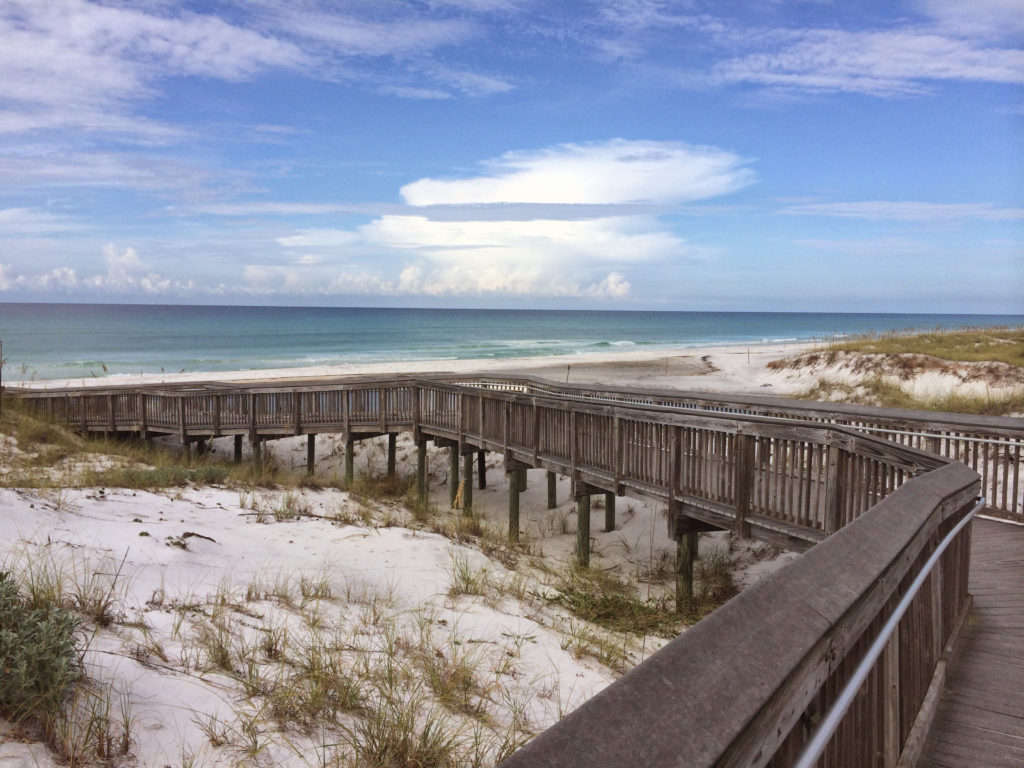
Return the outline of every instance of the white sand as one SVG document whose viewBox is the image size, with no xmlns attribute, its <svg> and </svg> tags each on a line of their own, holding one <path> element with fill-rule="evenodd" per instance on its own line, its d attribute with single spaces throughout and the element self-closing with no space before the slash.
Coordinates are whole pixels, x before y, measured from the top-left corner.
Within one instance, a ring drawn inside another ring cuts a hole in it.
<svg viewBox="0 0 1024 768">
<path fill-rule="evenodd" d="M 70 386 L 104 386 L 143 383 L 178 383 L 194 381 L 239 381 L 310 380 L 352 375 L 384 375 L 400 373 L 521 373 L 539 376 L 563 383 L 601 383 L 614 385 L 736 392 L 790 393 L 807 385 L 793 378 L 765 369 L 768 361 L 810 349 L 811 343 L 727 346 L 658 351 L 623 351 L 540 357 L 403 362 L 221 372 L 196 372 L 173 374 L 129 375 L 63 380 L 9 380 L 7 384 L 43 388 Z"/>
<path fill-rule="evenodd" d="M 118 621 L 104 630 L 89 626 L 88 674 L 112 695 L 115 713 L 122 697 L 130 704 L 132 758 L 123 764 L 177 767 L 195 755 L 194 765 L 318 765 L 319 755 L 333 752 L 321 744 L 345 741 L 335 729 L 324 736 L 263 721 L 258 730 L 261 753 L 247 762 L 239 749 L 246 720 L 256 709 L 238 681 L 206 664 L 199 635 L 218 621 L 254 644 L 275 626 L 287 625 L 296 643 L 311 637 L 309 614 L 313 610 L 332 636 L 372 649 L 382 628 L 365 617 L 376 594 L 409 646 L 422 639 L 424 616 L 430 632 L 428 646 L 443 655 L 467 649 L 478 655 L 480 680 L 487 688 L 492 731 L 500 733 L 518 717 L 524 730 L 539 732 L 612 681 L 618 673 L 577 648 L 583 622 L 546 599 L 552 579 L 522 559 L 516 572 L 476 549 L 422 529 L 380 526 L 381 521 L 405 519 L 405 513 L 386 503 L 376 505 L 376 525 L 353 524 L 324 518 L 355 520 L 360 502 L 342 491 L 307 491 L 290 502 L 308 512 L 298 520 L 276 521 L 270 511 L 289 502 L 282 491 L 240 491 L 205 487 L 154 493 L 113 489 L 26 491 L 0 489 L 0 568 L 22 571 L 43 565 L 63 570 L 68 584 L 106 583 L 121 568 L 114 585 Z M 603 511 L 598 504 L 592 512 L 593 568 L 615 568 L 626 574 L 667 568 L 674 553 L 662 508 L 636 499 L 618 499 L 617 531 L 603 533 Z M 521 525 L 528 550 L 555 571 L 563 569 L 574 551 L 576 516 L 565 479 L 559 481 L 559 508 L 547 511 L 544 472 L 533 471 L 521 500 Z M 723 532 L 701 538 L 702 553 L 718 549 L 736 560 L 737 578 L 744 584 L 793 558 L 756 542 L 739 542 Z M 507 485 L 499 456 L 490 455 L 486 489 L 474 491 L 474 508 L 499 531 L 506 529 Z M 323 576 L 331 586 L 333 597 L 302 607 L 246 594 L 256 584 L 288 584 L 296 594 L 303 578 L 312 583 Z M 11 732 L 0 745 L 0 765 L 7 768 L 58 765 L 43 746 Z M 449 596 L 454 564 L 461 559 L 503 587 L 483 596 Z M 432 500 L 446 509 L 449 492 L 446 450 L 431 448 L 429 459 Z M 328 478 L 342 473 L 339 435 L 319 437 L 317 474 Z M 616 636 L 611 641 L 634 664 L 664 644 L 663 638 Z M 306 456 L 304 437 L 273 441 L 270 448 L 279 464 L 301 468 Z M 384 442 L 362 443 L 356 471 L 381 471 L 385 460 Z M 202 725 L 214 722 L 230 735 L 229 744 L 213 747 Z M 399 465 L 407 471 L 414 452 L 410 438 L 399 441 Z M 669 584 L 640 582 L 641 597 L 666 594 Z M 472 735 L 473 719 L 448 714 L 466 740 Z M 230 453 L 230 438 L 213 440 L 215 453 Z M 598 628 L 582 629 L 597 639 L 614 637 Z M 13 456 L 13 446 L 5 444 L 5 457 Z"/>
</svg>

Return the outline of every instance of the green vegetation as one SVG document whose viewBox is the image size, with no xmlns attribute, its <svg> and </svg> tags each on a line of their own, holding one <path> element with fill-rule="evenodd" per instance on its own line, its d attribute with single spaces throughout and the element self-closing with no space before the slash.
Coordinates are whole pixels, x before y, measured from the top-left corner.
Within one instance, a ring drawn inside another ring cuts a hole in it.
<svg viewBox="0 0 1024 768">
<path fill-rule="evenodd" d="M 1024 328 L 988 327 L 946 331 L 941 330 L 919 333 L 890 332 L 860 336 L 849 339 L 832 341 L 827 345 L 828 350 L 874 354 L 909 354 L 927 355 L 944 360 L 958 362 L 1001 362 L 1024 368 Z"/>
<path fill-rule="evenodd" d="M 1012 391 L 1008 393 L 988 392 L 984 395 L 972 395 L 953 392 L 933 397 L 918 397 L 904 390 L 897 382 L 876 376 L 861 380 L 856 385 L 822 377 L 811 387 L 795 395 L 799 399 L 839 402 L 897 408 L 942 412 L 997 416 L 1024 412 L 1024 390 Z"/>
<path fill-rule="evenodd" d="M 72 687 L 82 674 L 75 642 L 75 633 L 79 625 L 78 617 L 53 602 L 35 601 L 23 594 L 9 573 L 0 571 L 0 714 L 13 721 L 34 720 L 50 730 Z"/>
<path fill-rule="evenodd" d="M 915 333 L 889 332 L 833 341 L 824 346 L 799 355 L 770 362 L 768 368 L 775 370 L 827 367 L 839 367 L 858 377 L 841 381 L 824 375 L 812 386 L 797 394 L 797 398 L 900 408 L 985 415 L 1004 415 L 1024 412 L 1024 328 L 989 327 L 948 331 L 943 330 Z M 925 396 L 908 392 L 900 383 L 928 373 L 940 374 L 974 387 Z M 986 391 L 978 393 L 978 384 L 984 385 Z"/>
<path fill-rule="evenodd" d="M 182 453 L 174 447 L 166 447 L 129 436 L 113 438 L 97 435 L 80 436 L 64 426 L 32 413 L 15 398 L 4 398 L 0 424 L 0 435 L 9 435 L 16 439 L 16 448 L 0 443 L 0 457 L 6 458 L 7 472 L 0 475 L 0 486 L 32 488 L 81 487 L 103 487 L 154 490 L 193 485 L 221 484 L 238 487 L 299 487 L 322 488 L 327 484 L 302 472 L 293 472 L 277 465 L 270 456 L 265 457 L 262 469 L 258 471 L 248 462 L 235 464 L 228 456 L 208 453 Z M 381 483 L 370 480 L 363 482 L 375 492 L 384 493 Z"/>
<path fill-rule="evenodd" d="M 101 583 L 93 569 L 86 567 L 65 574 L 64 569 L 46 560 L 26 563 L 17 575 L 8 570 L 0 571 L 0 715 L 15 726 L 15 733 L 43 739 L 72 768 L 108 763 L 112 759 L 129 755 L 134 743 L 132 732 L 133 719 L 128 701 L 122 696 L 118 713 L 111 704 L 115 694 L 86 677 L 82 665 L 84 629 L 91 620 L 99 622 L 110 619 L 115 600 L 116 573 L 109 584 Z"/>
<path fill-rule="evenodd" d="M 626 582 L 610 571 L 572 568 L 564 572 L 551 601 L 566 608 L 580 618 L 615 632 L 657 636 L 671 638 L 676 636 L 680 628 L 680 618 L 674 611 L 673 604 L 666 596 L 659 599 L 642 600 L 637 597 L 635 585 Z"/>
</svg>

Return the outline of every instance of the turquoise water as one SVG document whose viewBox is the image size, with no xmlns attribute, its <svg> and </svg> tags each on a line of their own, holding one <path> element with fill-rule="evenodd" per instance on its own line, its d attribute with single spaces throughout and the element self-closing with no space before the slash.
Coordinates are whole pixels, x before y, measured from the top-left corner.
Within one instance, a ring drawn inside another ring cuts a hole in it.
<svg viewBox="0 0 1024 768">
<path fill-rule="evenodd" d="M 815 339 L 873 331 L 988 325 L 1024 325 L 1024 315 L 970 315 L 724 312 L 651 312 L 326 308 L 47 304 L 0 304 L 0 339 L 6 359 L 4 380 L 98 377 L 120 374 L 198 372 L 418 360 L 486 359 L 600 352 L 621 349 L 661 349 L 737 343 L 754 344 Z"/>
</svg>

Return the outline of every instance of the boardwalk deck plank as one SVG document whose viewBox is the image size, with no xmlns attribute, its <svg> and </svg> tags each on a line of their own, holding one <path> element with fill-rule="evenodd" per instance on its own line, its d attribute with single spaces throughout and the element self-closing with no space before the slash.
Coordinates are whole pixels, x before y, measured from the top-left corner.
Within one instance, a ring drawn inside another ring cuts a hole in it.
<svg viewBox="0 0 1024 768">
<path fill-rule="evenodd" d="M 975 768 L 979 766 L 1024 766 L 1024 526 L 980 519 L 974 522 L 970 590 L 974 596 L 974 606 L 959 653 L 950 666 L 945 689 L 919 767 L 924 768 Z"/>
</svg>

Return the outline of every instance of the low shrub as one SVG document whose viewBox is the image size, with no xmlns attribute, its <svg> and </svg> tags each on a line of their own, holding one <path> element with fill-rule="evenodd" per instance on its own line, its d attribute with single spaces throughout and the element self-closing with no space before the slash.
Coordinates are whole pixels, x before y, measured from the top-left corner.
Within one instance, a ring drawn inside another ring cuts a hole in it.
<svg viewBox="0 0 1024 768">
<path fill-rule="evenodd" d="M 54 604 L 44 607 L 30 608 L 9 573 L 0 572 L 0 714 L 13 721 L 36 720 L 46 726 L 52 723 L 74 685 L 82 676 L 80 660 L 76 649 L 75 634 L 80 622 L 75 615 Z"/>
</svg>

